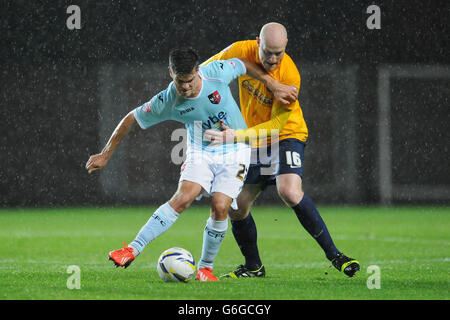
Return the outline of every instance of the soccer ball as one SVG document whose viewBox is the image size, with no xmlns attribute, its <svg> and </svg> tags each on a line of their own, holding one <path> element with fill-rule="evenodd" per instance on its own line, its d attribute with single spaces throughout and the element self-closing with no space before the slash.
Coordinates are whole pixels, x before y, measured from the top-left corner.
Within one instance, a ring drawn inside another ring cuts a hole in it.
<svg viewBox="0 0 450 320">
<path fill-rule="evenodd" d="M 187 282 L 192 279 L 195 273 L 195 262 L 193 257 L 191 253 L 185 249 L 177 247 L 173 247 L 164 251 L 160 256 L 158 260 L 157 267 L 157 271 L 162 280 L 166 282 Z"/>
</svg>

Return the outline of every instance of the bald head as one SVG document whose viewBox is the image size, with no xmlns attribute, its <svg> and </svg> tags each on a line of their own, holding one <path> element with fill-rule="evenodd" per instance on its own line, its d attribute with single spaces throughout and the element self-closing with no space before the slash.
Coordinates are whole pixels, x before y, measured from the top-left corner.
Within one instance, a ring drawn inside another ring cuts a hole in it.
<svg viewBox="0 0 450 320">
<path fill-rule="evenodd" d="M 267 46 L 272 47 L 281 47 L 286 46 L 288 41 L 286 28 L 281 24 L 275 22 L 271 22 L 264 25 L 261 29 L 259 37 L 263 43 Z"/>
<path fill-rule="evenodd" d="M 271 22 L 264 25 L 261 30 L 257 42 L 259 49 L 259 57 L 262 64 L 264 68 L 268 71 L 272 71 L 276 69 L 279 65 L 284 55 L 288 40 L 286 28 L 281 24 L 275 22 Z"/>
</svg>

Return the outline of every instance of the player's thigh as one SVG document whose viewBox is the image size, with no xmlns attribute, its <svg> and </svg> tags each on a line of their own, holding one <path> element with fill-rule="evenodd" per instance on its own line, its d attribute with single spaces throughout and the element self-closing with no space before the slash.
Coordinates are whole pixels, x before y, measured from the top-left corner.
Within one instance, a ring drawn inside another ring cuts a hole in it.
<svg viewBox="0 0 450 320">
<path fill-rule="evenodd" d="M 244 220 L 248 215 L 250 208 L 261 192 L 263 190 L 259 184 L 244 184 L 242 189 L 237 198 L 237 203 L 238 209 L 236 210 L 231 209 L 229 213 L 230 219 L 234 221 Z"/>
<path fill-rule="evenodd" d="M 234 163 L 230 164 L 215 164 L 216 169 L 214 172 L 214 178 L 211 185 L 211 194 L 219 192 L 224 194 L 233 199 L 237 198 L 243 186 L 248 166 L 245 164 Z"/>
<path fill-rule="evenodd" d="M 234 152 L 230 152 L 223 156 L 219 156 L 215 158 L 214 169 L 214 177 L 211 188 L 211 194 L 221 193 L 229 197 L 235 201 L 242 190 L 249 166 L 250 160 L 250 148 L 245 147 L 240 150 Z M 232 207 L 237 208 L 236 202 L 232 202 Z"/>
<path fill-rule="evenodd" d="M 214 173 L 211 169 L 210 165 L 212 160 L 207 153 L 192 153 L 187 156 L 185 161 L 181 167 L 180 178 L 179 183 L 186 181 L 199 184 L 207 193 L 210 193 L 213 180 L 214 180 Z"/>
<path fill-rule="evenodd" d="M 180 213 L 186 209 L 195 199 L 202 191 L 202 186 L 195 182 L 184 180 L 179 182 L 178 189 L 169 201 L 169 203 L 174 210 Z"/>
<path fill-rule="evenodd" d="M 286 139 L 279 142 L 279 161 L 278 172 L 276 180 L 277 191 L 284 202 L 289 206 L 294 206 L 300 202 L 303 196 L 302 183 L 304 153 L 305 143 L 297 139 L 293 139 Z"/>
</svg>

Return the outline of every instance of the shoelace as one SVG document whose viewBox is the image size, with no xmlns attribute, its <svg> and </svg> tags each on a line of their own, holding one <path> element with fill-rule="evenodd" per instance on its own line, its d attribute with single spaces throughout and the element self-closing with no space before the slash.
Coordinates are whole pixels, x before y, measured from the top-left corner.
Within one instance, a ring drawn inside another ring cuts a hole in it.
<svg viewBox="0 0 450 320">
<path fill-rule="evenodd" d="M 123 242 L 124 246 L 122 246 L 122 250 L 123 250 L 127 251 L 131 253 L 133 252 L 133 248 L 132 248 L 128 246 L 127 245 L 125 241 Z"/>
<path fill-rule="evenodd" d="M 236 271 L 234 272 L 236 276 L 240 275 L 248 271 L 248 269 L 243 265 L 239 265 Z"/>
</svg>

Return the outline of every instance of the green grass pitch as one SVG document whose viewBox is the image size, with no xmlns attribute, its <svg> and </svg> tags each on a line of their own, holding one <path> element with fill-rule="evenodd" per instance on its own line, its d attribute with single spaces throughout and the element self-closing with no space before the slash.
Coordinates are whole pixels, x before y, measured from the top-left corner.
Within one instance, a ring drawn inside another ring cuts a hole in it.
<svg viewBox="0 0 450 320">
<path fill-rule="evenodd" d="M 450 225 L 450 207 L 336 207 L 318 206 L 338 249 L 361 262 L 361 270 L 354 278 L 348 278 L 330 266 L 319 246 L 301 226 L 290 209 L 283 207 L 254 207 L 252 212 L 258 227 L 260 253 L 268 275 L 262 279 L 224 279 L 217 283 L 162 283 L 156 271 L 156 262 L 161 252 L 172 246 L 179 246 L 190 250 L 197 262 L 200 256 L 203 230 L 209 212 L 209 208 L 192 205 L 167 232 L 150 244 L 128 269 L 114 268 L 106 256 L 110 250 L 120 248 L 123 241 L 130 242 L 155 209 L 150 207 L 126 208 L 65 208 L 43 209 L 0 209 L 0 300 L 31 299 L 47 300 L 60 299 L 146 299 L 169 300 L 264 300 L 339 299 L 426 300 L 430 299 L 445 300 L 449 299 Z M 215 263 L 215 273 L 219 275 L 231 270 L 243 261 L 230 227 Z M 81 289 L 69 289 L 66 284 L 72 274 L 67 272 L 71 265 L 79 266 Z M 379 288 L 369 289 L 366 283 L 373 283 L 369 266 L 379 266 Z"/>
</svg>

